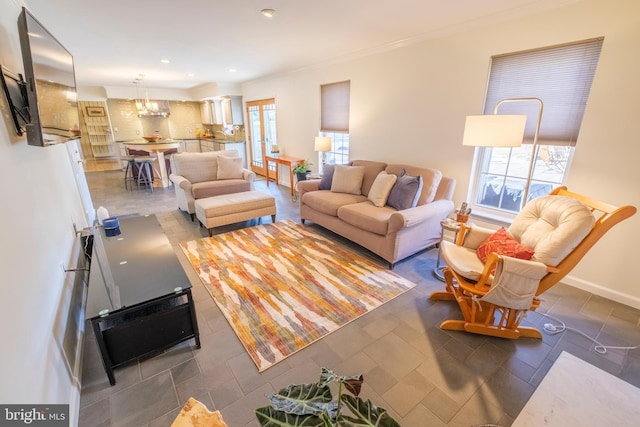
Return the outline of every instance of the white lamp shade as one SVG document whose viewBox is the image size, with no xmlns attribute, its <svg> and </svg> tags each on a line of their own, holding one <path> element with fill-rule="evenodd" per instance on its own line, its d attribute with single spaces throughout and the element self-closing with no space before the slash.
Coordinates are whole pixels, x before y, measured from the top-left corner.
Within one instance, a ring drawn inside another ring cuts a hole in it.
<svg viewBox="0 0 640 427">
<path fill-rule="evenodd" d="M 314 149 L 315 151 L 324 152 L 331 151 L 331 148 L 332 142 L 330 137 L 315 137 L 315 142 Z"/>
<path fill-rule="evenodd" d="M 469 146 L 492 147 L 516 147 L 521 145 L 523 140 L 527 116 L 525 115 L 499 115 L 492 115 L 467 116 L 466 119 L 463 140 L 463 145 Z"/>
</svg>

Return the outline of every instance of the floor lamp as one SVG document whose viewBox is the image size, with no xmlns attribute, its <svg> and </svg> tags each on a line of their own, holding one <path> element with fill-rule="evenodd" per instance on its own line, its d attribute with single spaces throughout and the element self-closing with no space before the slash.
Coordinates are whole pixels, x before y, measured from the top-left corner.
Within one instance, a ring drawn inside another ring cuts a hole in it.
<svg viewBox="0 0 640 427">
<path fill-rule="evenodd" d="M 321 137 L 317 136 L 319 137 L 315 137 L 314 151 L 321 152 L 322 158 L 320 167 L 319 174 L 323 173 L 324 166 L 326 162 L 326 152 L 331 151 L 332 141 L 330 137 Z"/>
<path fill-rule="evenodd" d="M 522 200 L 522 204 L 526 204 L 529 192 L 537 151 L 537 143 L 542 115 L 543 109 L 543 102 L 538 98 L 508 98 L 500 101 L 496 104 L 492 115 L 468 116 L 465 125 L 465 129 L 463 139 L 463 145 L 486 147 L 516 147 L 521 146 L 524 136 L 527 115 L 514 115 L 498 114 L 499 107 L 505 103 L 526 102 L 536 102 L 539 106 L 533 142 L 532 153 L 523 196 Z"/>
</svg>

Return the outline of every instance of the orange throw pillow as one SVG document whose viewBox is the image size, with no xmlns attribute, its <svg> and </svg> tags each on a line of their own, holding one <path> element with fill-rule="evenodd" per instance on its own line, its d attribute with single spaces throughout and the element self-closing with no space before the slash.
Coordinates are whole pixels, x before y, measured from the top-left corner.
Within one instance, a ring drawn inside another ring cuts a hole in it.
<svg viewBox="0 0 640 427">
<path fill-rule="evenodd" d="M 526 260 L 530 260 L 534 254 L 533 250 L 523 245 L 522 245 L 509 235 L 505 228 L 502 227 L 486 239 L 477 249 L 477 254 L 480 260 L 485 264 L 490 253 L 495 252 L 500 255 L 503 255 Z"/>
</svg>

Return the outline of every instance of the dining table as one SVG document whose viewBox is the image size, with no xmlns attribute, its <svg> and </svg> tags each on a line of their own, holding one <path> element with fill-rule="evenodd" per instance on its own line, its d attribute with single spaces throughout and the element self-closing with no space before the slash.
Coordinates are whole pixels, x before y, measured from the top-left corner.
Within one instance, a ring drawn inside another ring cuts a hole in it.
<svg viewBox="0 0 640 427">
<path fill-rule="evenodd" d="M 166 139 L 163 138 L 153 142 L 141 140 L 124 141 L 124 145 L 127 149 L 142 150 L 149 152 L 151 156 L 157 157 L 160 177 L 159 176 L 162 187 L 169 187 L 169 178 L 166 166 L 164 153 L 168 150 L 180 147 L 183 142 L 182 140 Z"/>
</svg>

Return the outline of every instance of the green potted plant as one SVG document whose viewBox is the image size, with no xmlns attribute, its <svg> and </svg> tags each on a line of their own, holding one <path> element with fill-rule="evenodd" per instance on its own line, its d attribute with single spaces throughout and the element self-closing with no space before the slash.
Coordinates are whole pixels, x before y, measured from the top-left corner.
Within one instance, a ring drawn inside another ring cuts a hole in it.
<svg viewBox="0 0 640 427">
<path fill-rule="evenodd" d="M 319 382 L 310 384 L 296 384 L 290 385 L 267 397 L 271 402 L 271 406 L 266 406 L 255 410 L 256 416 L 262 427 L 298 427 L 303 426 L 326 427 L 368 426 L 389 427 L 401 427 L 384 408 L 375 406 L 370 400 L 366 401 L 358 397 L 363 383 L 363 375 L 351 376 L 340 376 L 327 369 L 322 367 Z M 330 387 L 331 383 L 337 383 L 338 393 L 337 400 L 333 400 Z M 345 393 L 345 388 L 350 394 Z"/>
<path fill-rule="evenodd" d="M 298 181 L 306 180 L 307 176 L 311 171 L 309 168 L 311 164 L 311 163 L 306 160 L 302 161 L 304 162 L 299 163 L 293 167 L 292 172 L 297 175 L 296 176 Z"/>
</svg>

